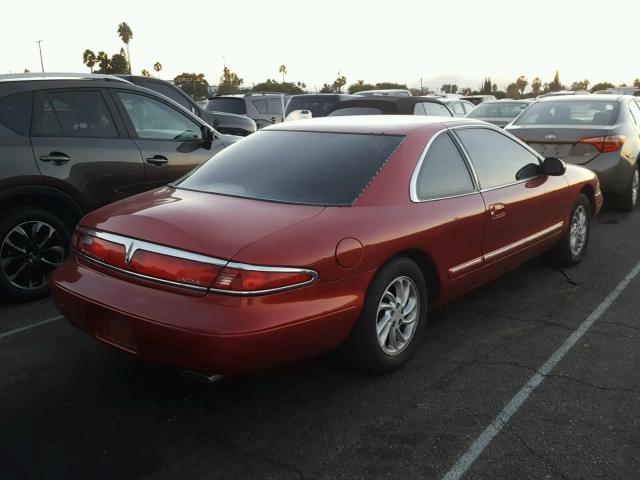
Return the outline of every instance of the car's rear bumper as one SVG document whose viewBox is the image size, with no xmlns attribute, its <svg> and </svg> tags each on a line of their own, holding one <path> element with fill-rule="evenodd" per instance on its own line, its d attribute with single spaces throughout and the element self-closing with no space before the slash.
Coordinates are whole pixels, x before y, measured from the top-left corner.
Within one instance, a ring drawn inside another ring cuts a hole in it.
<svg viewBox="0 0 640 480">
<path fill-rule="evenodd" d="M 57 309 L 75 326 L 90 335 L 117 348 L 149 360 L 207 374 L 230 374 L 254 371 L 297 360 L 333 349 L 345 339 L 357 319 L 370 276 L 364 275 L 343 281 L 317 284 L 299 289 L 261 297 L 235 297 L 210 294 L 204 297 L 195 297 L 149 287 L 106 275 L 81 264 L 72 256 L 55 272 L 52 283 L 52 296 Z"/>
<path fill-rule="evenodd" d="M 619 151 L 615 152 L 601 154 L 588 162 L 580 165 L 589 169 L 596 173 L 599 179 L 602 191 L 607 195 L 611 194 L 616 195 L 624 194 L 629 186 L 633 171 L 633 162 L 623 157 L 622 157 Z"/>
</svg>

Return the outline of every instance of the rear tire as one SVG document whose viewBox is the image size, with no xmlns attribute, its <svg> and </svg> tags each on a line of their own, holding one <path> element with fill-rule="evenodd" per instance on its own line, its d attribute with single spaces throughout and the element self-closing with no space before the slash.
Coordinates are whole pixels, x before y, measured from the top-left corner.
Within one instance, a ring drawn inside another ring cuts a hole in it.
<svg viewBox="0 0 640 480">
<path fill-rule="evenodd" d="M 634 171 L 624 194 L 620 198 L 618 203 L 619 205 L 619 209 L 624 212 L 632 212 L 637 207 L 640 188 L 640 171 L 637 163 L 634 167 Z"/>
<path fill-rule="evenodd" d="M 341 348 L 341 352 L 348 362 L 361 369 L 375 373 L 387 372 L 402 366 L 411 355 L 423 334 L 427 316 L 427 289 L 424 276 L 416 263 L 405 257 L 397 257 L 379 270 L 367 291 L 364 306 L 358 321 Z"/>
<path fill-rule="evenodd" d="M 586 252 L 590 233 L 591 221 L 591 206 L 589 201 L 585 194 L 580 193 L 573 206 L 569 218 L 569 225 L 565 234 L 553 248 L 551 252 L 555 263 L 559 266 L 567 267 L 576 265 L 582 260 Z"/>
<path fill-rule="evenodd" d="M 0 220 L 0 294 L 14 301 L 31 301 L 46 296 L 49 291 L 49 282 L 52 271 L 67 257 L 70 241 L 70 230 L 61 219 L 47 210 L 33 207 L 18 207 L 8 211 Z"/>
</svg>

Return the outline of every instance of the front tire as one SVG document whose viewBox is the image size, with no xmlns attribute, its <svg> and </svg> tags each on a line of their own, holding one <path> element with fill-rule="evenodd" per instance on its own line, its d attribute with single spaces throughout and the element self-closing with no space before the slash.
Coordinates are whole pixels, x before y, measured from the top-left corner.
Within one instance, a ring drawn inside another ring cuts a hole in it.
<svg viewBox="0 0 640 480">
<path fill-rule="evenodd" d="M 398 368 L 408 360 L 422 336 L 427 318 L 427 289 L 424 276 L 416 263 L 405 257 L 398 257 L 387 264 L 377 273 L 368 290 L 364 306 L 359 319 L 349 336 L 341 348 L 344 357 L 352 364 L 361 369 L 375 373 L 382 373 Z"/>
<path fill-rule="evenodd" d="M 19 207 L 8 211 L 0 221 L 0 294 L 14 301 L 32 301 L 48 294 L 50 276 L 54 269 L 61 264 L 68 253 L 70 238 L 69 230 L 65 223 L 49 211 L 32 207 Z"/>
<path fill-rule="evenodd" d="M 585 194 L 580 193 L 573 205 L 569 219 L 569 227 L 564 235 L 553 248 L 552 252 L 556 264 L 565 267 L 573 266 L 579 263 L 583 258 L 586 252 L 590 233 L 591 219 L 591 206 L 589 201 Z"/>
</svg>

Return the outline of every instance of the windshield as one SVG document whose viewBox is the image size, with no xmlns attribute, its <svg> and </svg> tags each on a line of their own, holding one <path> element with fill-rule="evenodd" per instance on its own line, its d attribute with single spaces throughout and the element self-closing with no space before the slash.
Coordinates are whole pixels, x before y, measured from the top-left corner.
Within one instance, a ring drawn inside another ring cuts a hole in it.
<svg viewBox="0 0 640 480">
<path fill-rule="evenodd" d="M 503 118 L 512 119 L 519 115 L 529 104 L 525 102 L 491 103 L 484 102 L 479 105 L 466 116 L 472 118 Z"/>
<path fill-rule="evenodd" d="M 329 111 L 333 108 L 338 101 L 340 97 L 328 96 L 301 96 L 291 98 L 285 110 L 285 116 L 296 110 L 309 110 L 311 113 L 313 118 L 326 116 Z"/>
<path fill-rule="evenodd" d="M 347 206 L 353 203 L 403 140 L 404 136 L 267 130 L 258 132 L 223 150 L 190 175 L 175 185 L 180 188 L 241 197 L 287 203 L 334 206 Z"/>
<path fill-rule="evenodd" d="M 617 101 L 562 100 L 564 101 L 543 101 L 532 104 L 521 116 L 516 119 L 514 125 L 562 124 L 565 125 L 611 125 L 615 122 L 617 115 Z"/>
<path fill-rule="evenodd" d="M 207 105 L 206 103 L 205 111 L 210 112 L 224 112 L 244 115 L 246 112 L 246 108 L 245 103 L 243 98 L 215 98 L 208 100 Z"/>
</svg>

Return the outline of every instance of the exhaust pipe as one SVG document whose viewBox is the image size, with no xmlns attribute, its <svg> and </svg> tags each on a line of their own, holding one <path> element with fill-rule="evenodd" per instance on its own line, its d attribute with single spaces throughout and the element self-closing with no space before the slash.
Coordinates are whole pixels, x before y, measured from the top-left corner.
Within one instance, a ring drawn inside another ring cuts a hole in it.
<svg viewBox="0 0 640 480">
<path fill-rule="evenodd" d="M 208 375 L 193 371 L 187 370 L 183 370 L 179 373 L 185 377 L 194 380 L 207 383 L 214 383 L 218 381 L 223 379 L 225 377 L 222 375 Z"/>
</svg>

